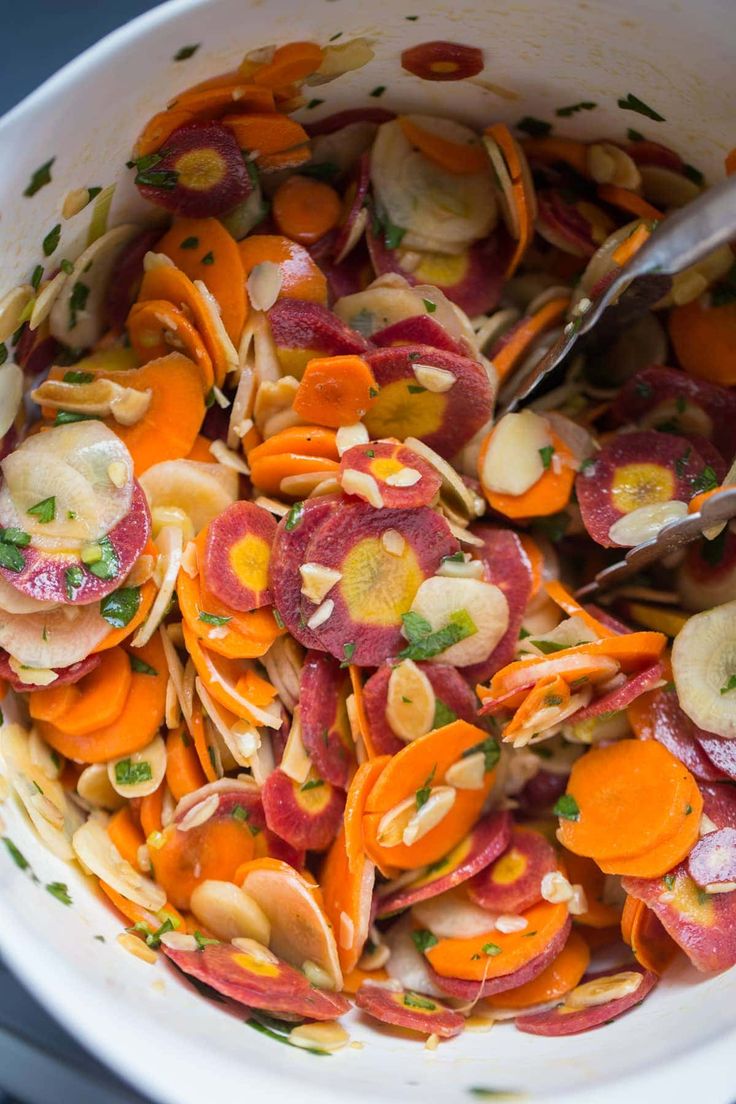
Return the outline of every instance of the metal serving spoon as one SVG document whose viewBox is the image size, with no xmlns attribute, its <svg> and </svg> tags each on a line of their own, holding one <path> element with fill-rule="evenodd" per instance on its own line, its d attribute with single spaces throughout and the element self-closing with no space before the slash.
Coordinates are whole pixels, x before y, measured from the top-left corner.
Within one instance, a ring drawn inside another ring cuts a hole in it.
<svg viewBox="0 0 736 1104">
<path fill-rule="evenodd" d="M 668 216 L 595 301 L 581 300 L 583 307 L 565 326 L 561 336 L 534 367 L 520 379 L 514 375 L 500 390 L 498 416 L 514 410 L 534 393 L 541 383 L 568 355 L 580 337 L 592 330 L 611 303 L 634 280 L 643 276 L 661 277 L 678 273 L 694 264 L 719 246 L 736 238 L 736 176 L 732 176 L 707 190 L 698 198 Z M 662 294 L 655 292 L 654 301 Z"/>
</svg>

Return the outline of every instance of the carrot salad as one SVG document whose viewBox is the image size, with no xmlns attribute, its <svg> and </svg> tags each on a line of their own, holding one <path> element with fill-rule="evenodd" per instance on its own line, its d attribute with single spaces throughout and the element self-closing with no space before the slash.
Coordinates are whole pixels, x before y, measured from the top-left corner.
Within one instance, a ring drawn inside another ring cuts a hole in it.
<svg viewBox="0 0 736 1104">
<path fill-rule="evenodd" d="M 368 106 L 331 111 L 321 86 L 371 60 L 369 42 L 296 42 L 247 54 L 238 67 L 180 91 L 142 126 L 127 166 L 139 214 L 116 221 L 113 188 L 81 187 L 60 201 L 60 221 L 46 230 L 34 273 L 0 302 L 0 692 L 5 699 L 0 749 L 12 791 L 50 851 L 88 873 L 121 921 L 120 946 L 149 962 L 161 961 L 244 1007 L 252 1024 L 293 1045 L 329 1053 L 350 1039 L 338 1019 L 351 1009 L 435 1042 L 500 1018 L 531 1034 L 568 1035 L 606 1024 L 643 1000 L 678 959 L 711 973 L 736 965 L 736 529 L 716 525 L 668 561 L 586 603 L 574 595 L 599 571 L 734 480 L 736 269 L 728 247 L 673 278 L 650 279 L 633 310 L 615 308 L 565 371 L 516 413 L 494 414 L 499 386 L 523 375 L 675 210 L 702 192 L 703 175 L 653 135 L 663 116 L 630 93 L 618 106 L 646 117 L 647 128 L 585 142 L 564 136 L 565 118 L 597 108 L 590 101 L 558 109 L 555 120 L 488 121 L 482 132 L 448 118 L 389 110 L 376 88 Z M 474 80 L 486 62 L 478 48 L 430 41 L 402 53 L 404 81 Z M 35 173 L 22 203 L 53 181 L 52 161 Z M 72 251 L 68 238 L 87 217 L 86 245 Z M 47 887 L 70 905 L 66 882 Z M 10 838 L 9 856 L 28 866 Z"/>
</svg>

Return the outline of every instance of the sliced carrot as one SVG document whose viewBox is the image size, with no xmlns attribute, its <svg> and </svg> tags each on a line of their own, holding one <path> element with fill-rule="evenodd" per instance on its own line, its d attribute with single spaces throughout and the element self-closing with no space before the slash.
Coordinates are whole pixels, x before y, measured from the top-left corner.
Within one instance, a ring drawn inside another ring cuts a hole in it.
<svg viewBox="0 0 736 1104">
<path fill-rule="evenodd" d="M 203 772 L 191 738 L 183 725 L 169 732 L 166 742 L 167 761 L 166 770 L 166 781 L 170 791 L 176 801 L 205 785 L 207 780 Z"/>
<path fill-rule="evenodd" d="M 278 696 L 278 690 L 269 682 L 260 676 L 252 669 L 248 669 L 238 680 L 236 687 L 238 693 L 252 701 L 255 706 L 264 709 L 272 703 Z"/>
<path fill-rule="evenodd" d="M 248 313 L 248 302 L 245 287 L 245 273 L 237 244 L 218 219 L 212 218 L 196 219 L 176 218 L 169 230 L 156 245 L 156 251 L 167 255 L 192 281 L 201 280 L 218 302 L 224 326 L 233 342 L 238 344 Z"/>
<path fill-rule="evenodd" d="M 568 880 L 575 885 L 581 885 L 584 891 L 587 904 L 586 912 L 574 916 L 577 924 L 598 928 L 607 928 L 620 923 L 621 909 L 604 901 L 605 877 L 595 862 L 589 858 L 566 852 L 564 858 Z"/>
<path fill-rule="evenodd" d="M 144 622 L 148 615 L 158 592 L 153 580 L 149 579 L 141 585 L 138 608 L 128 624 L 118 629 L 112 629 L 106 637 L 92 650 L 93 654 L 106 651 L 111 648 L 116 647 L 133 634 L 138 627 Z M 154 542 L 149 542 L 150 546 L 155 550 Z M 148 547 L 143 552 L 151 555 Z"/>
<path fill-rule="evenodd" d="M 302 81 L 315 72 L 321 66 L 325 51 L 316 43 L 305 41 L 298 41 L 281 46 L 275 50 L 272 59 L 255 70 L 252 77 L 255 84 L 272 89 L 278 89 L 286 85 Z"/>
<path fill-rule="evenodd" d="M 156 633 L 149 642 L 141 648 L 125 649 L 130 656 L 140 660 L 142 667 L 151 668 L 154 673 L 132 670 L 130 687 L 123 710 L 113 723 L 79 736 L 72 736 L 45 722 L 40 723 L 41 734 L 52 747 L 67 758 L 86 763 L 98 763 L 132 754 L 148 744 L 163 723 L 168 669 L 160 638 Z"/>
<path fill-rule="evenodd" d="M 489 931 L 470 938 L 442 938 L 426 952 L 426 957 L 439 975 L 477 982 L 510 974 L 526 965 L 543 952 L 550 942 L 569 922 L 568 906 L 542 901 L 522 913 L 527 922 L 525 930 L 508 933 L 500 932 L 489 922 Z M 490 942 L 494 948 L 492 955 L 486 949 Z"/>
<path fill-rule="evenodd" d="M 641 906 L 645 908 L 644 903 L 634 898 L 627 894 L 624 903 L 620 920 L 621 937 L 628 946 L 631 946 L 631 936 L 635 917 Z"/>
<path fill-rule="evenodd" d="M 583 176 L 588 176 L 587 144 L 578 141 L 551 136 L 544 137 L 523 139 L 522 146 L 527 156 L 544 164 L 552 164 L 559 162 L 568 164 Z"/>
<path fill-rule="evenodd" d="M 242 661 L 219 656 L 203 646 L 184 621 L 182 625 L 186 647 L 199 676 L 203 683 L 214 699 L 237 716 L 252 724 L 257 723 L 248 708 L 249 704 L 237 690 L 238 683 L 244 672 Z"/>
<path fill-rule="evenodd" d="M 167 919 L 171 920 L 177 931 L 186 932 L 188 928 L 187 922 L 174 906 L 167 902 L 157 913 L 153 913 L 139 905 L 125 898 L 100 878 L 98 884 L 104 895 L 114 906 L 131 924 L 142 923 L 147 924 L 151 931 L 155 931 Z"/>
<path fill-rule="evenodd" d="M 153 833 L 161 830 L 162 826 L 163 803 L 166 786 L 163 782 L 154 792 L 141 798 L 139 812 L 141 827 L 146 838 Z"/>
<path fill-rule="evenodd" d="M 238 245 L 247 279 L 255 266 L 267 260 L 279 266 L 281 278 L 279 298 L 287 298 L 314 301 L 326 305 L 327 301 L 327 279 L 304 247 L 286 237 L 279 235 L 255 235 L 244 238 Z"/>
<path fill-rule="evenodd" d="M 622 267 L 633 257 L 651 236 L 651 230 L 642 222 L 626 240 L 620 244 L 612 254 L 611 258 L 615 264 Z"/>
<path fill-rule="evenodd" d="M 122 648 L 118 647 L 104 652 L 99 665 L 72 687 L 46 688 L 29 695 L 29 709 L 33 719 L 44 720 L 50 713 L 55 714 L 54 725 L 62 732 L 71 736 L 82 736 L 113 723 L 121 714 L 126 704 L 132 681 L 132 672 L 128 654 Z M 55 710 L 55 699 L 61 694 L 65 698 L 65 709 L 60 713 Z"/>
<path fill-rule="evenodd" d="M 139 848 L 145 844 L 145 837 L 133 814 L 130 805 L 126 805 L 111 815 L 107 825 L 107 832 L 113 843 L 124 859 L 137 870 L 141 870 L 138 856 Z"/>
<path fill-rule="evenodd" d="M 207 738 L 207 732 L 204 722 L 204 713 L 199 699 L 195 697 L 192 707 L 191 716 L 188 726 L 189 731 L 200 766 L 207 782 L 216 782 L 219 776 L 215 766 L 215 759 Z"/>
<path fill-rule="evenodd" d="M 279 230 L 288 237 L 304 245 L 309 245 L 317 241 L 339 224 L 342 212 L 342 205 L 340 197 L 336 190 L 326 183 L 296 174 L 291 176 L 279 186 L 272 200 L 272 213 Z"/>
<path fill-rule="evenodd" d="M 73 705 L 78 701 L 79 690 L 76 684 L 65 684 L 58 686 L 52 685 L 46 688 L 40 689 L 29 695 L 29 710 L 32 720 L 55 724 L 58 719 L 64 716 Z"/>
<path fill-rule="evenodd" d="M 148 120 L 136 141 L 134 147 L 134 157 L 139 159 L 155 153 L 159 150 L 174 131 L 187 123 L 195 121 L 196 116 L 189 110 L 175 109 L 177 110 L 165 110 L 157 113 Z"/>
<path fill-rule="evenodd" d="M 209 438 L 199 435 L 195 439 L 194 443 L 186 459 L 206 463 L 212 463 L 214 458 L 210 448 L 212 442 Z"/>
<path fill-rule="evenodd" d="M 232 659 L 254 658 L 263 655 L 282 632 L 274 618 L 271 607 L 265 607 L 249 612 L 235 611 L 218 600 L 210 593 L 205 595 L 202 590 L 200 576 L 192 577 L 182 568 L 179 572 L 176 587 L 182 616 L 191 632 L 211 650 L 222 656 Z"/>
<path fill-rule="evenodd" d="M 663 213 L 650 204 L 635 192 L 613 184 L 603 184 L 598 187 L 597 192 L 599 199 L 634 215 L 647 220 L 662 221 Z"/>
<path fill-rule="evenodd" d="M 703 802 L 693 776 L 664 746 L 655 741 L 625 739 L 613 744 L 593 748 L 574 763 L 568 784 L 568 793 L 577 805 L 576 819 L 562 819 L 558 835 L 563 845 L 573 853 L 594 858 L 601 866 L 618 867 L 620 860 L 635 859 L 644 861 L 659 845 L 680 837 L 689 839 L 689 845 L 676 861 L 684 857 L 697 839 Z"/>
<path fill-rule="evenodd" d="M 566 296 L 553 299 L 546 303 L 532 316 L 524 319 L 515 328 L 509 339 L 493 357 L 492 361 L 500 380 L 505 379 L 526 353 L 534 341 L 543 333 L 554 326 L 564 318 L 570 303 L 570 298 Z"/>
<path fill-rule="evenodd" d="M 523 494 L 515 495 L 495 492 L 483 486 L 483 491 L 490 506 L 499 513 L 513 519 L 546 516 L 559 512 L 566 506 L 570 499 L 576 475 L 574 458 L 567 446 L 557 434 L 550 430 L 550 438 L 554 452 L 559 461 L 559 467 L 553 462 L 544 470 L 539 480 Z M 494 430 L 490 431 L 482 446 L 478 463 L 479 472 L 483 471 L 486 454 L 490 445 Z"/>
<path fill-rule="evenodd" d="M 360 735 L 362 739 L 368 759 L 372 760 L 376 759 L 376 751 L 373 743 L 365 707 L 362 678 L 360 668 L 350 664 L 349 669 L 352 690 L 354 698 L 357 721 Z"/>
<path fill-rule="evenodd" d="M 381 983 L 389 980 L 389 976 L 387 972 L 384 968 L 368 971 L 356 966 L 349 972 L 343 975 L 343 993 L 353 996 L 364 982 L 372 982 Z"/>
<path fill-rule="evenodd" d="M 709 306 L 701 297 L 670 311 L 668 321 L 669 335 L 680 365 L 689 375 L 728 387 L 736 385 L 736 303 L 728 302 L 718 306 Z"/>
<path fill-rule="evenodd" d="M 303 456 L 287 453 L 279 456 L 269 456 L 251 463 L 251 478 L 253 485 L 263 493 L 295 497 L 281 487 L 282 481 L 288 477 L 319 473 L 326 479 L 337 474 L 340 466 L 334 461 L 319 457 Z"/>
<path fill-rule="evenodd" d="M 236 872 L 241 865 L 253 858 L 255 847 L 254 839 L 246 823 L 233 817 L 222 818 L 212 817 L 202 825 L 186 831 L 180 831 L 173 824 L 164 829 L 161 845 L 150 851 L 157 882 L 163 887 L 172 903 L 179 909 L 188 909 L 192 892 L 197 885 L 206 880 L 234 881 Z"/>
<path fill-rule="evenodd" d="M 197 330 L 182 311 L 166 300 L 148 300 L 134 304 L 127 318 L 126 325 L 131 344 L 142 364 L 167 355 L 175 350 L 186 356 L 196 364 L 201 374 L 203 391 L 206 395 L 214 384 L 214 373 L 211 358 Z"/>
<path fill-rule="evenodd" d="M 724 167 L 727 176 L 733 175 L 736 171 L 736 148 L 733 148 L 726 156 L 724 160 Z"/>
<path fill-rule="evenodd" d="M 214 119 L 234 109 L 266 112 L 274 109 L 273 96 L 267 89 L 236 81 L 210 85 L 206 88 L 198 86 L 182 94 L 169 104 L 168 109 L 157 113 L 147 122 L 135 144 L 134 154 L 137 159 L 157 152 L 176 129 L 190 122 Z"/>
<path fill-rule="evenodd" d="M 202 296 L 189 277 L 180 269 L 173 265 L 163 264 L 147 271 L 144 275 L 138 297 L 138 301 L 153 300 L 167 300 L 184 313 L 199 333 L 212 362 L 216 385 L 221 386 L 229 369 L 221 340 L 215 328 Z"/>
<path fill-rule="evenodd" d="M 562 998 L 579 984 L 588 967 L 590 960 L 590 950 L 584 939 L 577 932 L 572 931 L 562 951 L 536 978 L 516 988 L 485 998 L 486 1002 L 493 1007 L 523 1009 Z"/>
<path fill-rule="evenodd" d="M 678 953 L 679 948 L 657 917 L 643 902 L 637 901 L 638 908 L 634 910 L 631 918 L 628 942 L 637 960 L 642 967 L 659 975 L 664 973 Z"/>
<path fill-rule="evenodd" d="M 505 276 L 508 280 L 516 271 L 533 239 L 536 213 L 536 203 L 531 176 L 520 155 L 516 140 L 505 124 L 498 123 L 488 127 L 487 132 L 497 144 L 501 151 L 508 169 L 512 187 L 512 198 L 515 205 L 519 229 L 519 233 L 514 252 L 507 266 Z"/>
<path fill-rule="evenodd" d="M 488 168 L 488 158 L 480 145 L 467 145 L 442 137 L 423 128 L 407 116 L 398 116 L 398 121 L 407 140 L 430 160 L 445 171 L 457 175 L 468 175 L 482 172 Z"/>
<path fill-rule="evenodd" d="M 248 453 L 248 463 L 258 462 L 265 457 L 293 453 L 339 461 L 339 454 L 334 430 L 317 426 L 294 426 L 283 430 L 270 437 L 260 445 Z"/>
<path fill-rule="evenodd" d="M 630 877 L 655 878 L 662 877 L 684 860 L 692 849 L 698 837 L 700 814 L 691 813 L 687 815 L 673 835 L 645 852 L 635 855 L 607 859 L 597 858 L 596 861 L 604 873 Z M 694 786 L 684 806 L 697 810 L 699 806 L 700 793 Z M 693 827 L 693 815 L 696 823 Z"/>
<path fill-rule="evenodd" d="M 532 588 L 531 597 L 534 597 L 539 591 L 543 583 L 545 563 L 544 556 L 537 542 L 527 533 L 516 533 L 520 541 L 530 563 L 532 578 Z"/>
<path fill-rule="evenodd" d="M 324 911 L 335 933 L 341 968 L 346 972 L 355 968 L 362 952 L 369 925 L 372 892 L 374 880 L 374 868 L 362 851 L 357 860 L 351 864 L 346 847 L 346 831 L 343 825 L 328 852 L 321 869 L 320 882 Z"/>
<path fill-rule="evenodd" d="M 504 739 L 508 738 L 530 723 L 542 711 L 553 708 L 564 709 L 570 700 L 571 694 L 569 686 L 561 676 L 559 675 L 540 679 L 526 697 L 504 729 Z"/>
<path fill-rule="evenodd" d="M 232 132 L 241 149 L 250 154 L 255 154 L 255 164 L 262 172 L 296 167 L 309 160 L 311 153 L 308 134 L 301 125 L 287 115 L 277 114 L 245 114 L 226 116 L 222 121 Z"/>
<path fill-rule="evenodd" d="M 415 797 L 420 791 L 428 797 L 427 788 L 443 784 L 445 772 L 471 748 L 484 744 L 488 737 L 484 731 L 460 719 L 417 738 L 394 755 L 379 776 L 368 796 L 363 821 L 366 853 L 381 867 L 394 866 L 402 869 L 413 869 L 436 861 L 453 848 L 470 830 L 478 817 L 494 779 L 495 771 L 491 770 L 485 774 L 482 788 L 471 790 L 457 790 L 454 804 L 439 823 L 411 845 L 400 844 L 389 847 L 379 842 L 379 825 L 384 816 L 405 800 Z"/>
<path fill-rule="evenodd" d="M 350 783 L 347 794 L 343 820 L 345 828 L 345 844 L 347 857 L 351 870 L 357 868 L 364 856 L 363 826 L 362 821 L 368 797 L 376 781 L 387 764 L 390 760 L 390 756 L 380 756 L 367 761 L 359 766 Z"/>
<path fill-rule="evenodd" d="M 342 355 L 312 359 L 308 363 L 293 402 L 294 411 L 307 420 L 331 427 L 353 425 L 362 419 L 373 404 L 379 389 L 367 361 L 356 355 Z"/>
<path fill-rule="evenodd" d="M 723 484 L 711 490 L 702 492 L 694 496 L 688 503 L 688 513 L 697 513 L 709 499 L 725 489 Z"/>
<path fill-rule="evenodd" d="M 619 635 L 599 621 L 584 609 L 562 584 L 557 580 L 550 580 L 544 584 L 546 592 L 551 599 L 570 617 L 577 616 L 597 635 L 604 638 Z"/>
</svg>

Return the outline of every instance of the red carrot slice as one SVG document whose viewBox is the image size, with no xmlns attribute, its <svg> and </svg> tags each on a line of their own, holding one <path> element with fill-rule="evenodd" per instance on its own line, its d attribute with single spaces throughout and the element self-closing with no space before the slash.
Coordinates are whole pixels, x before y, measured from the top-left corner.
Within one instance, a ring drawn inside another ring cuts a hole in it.
<svg viewBox="0 0 736 1104">
<path fill-rule="evenodd" d="M 654 739 L 661 743 L 699 779 L 707 781 L 717 781 L 725 775 L 714 765 L 696 738 L 700 732 L 680 707 L 675 689 L 665 687 L 650 692 L 631 703 L 628 708 L 628 719 L 635 733 L 641 740 Z M 736 752 L 733 759 L 736 764 Z"/>
<path fill-rule="evenodd" d="M 427 1035 L 436 1035 L 443 1038 L 450 1038 L 461 1033 L 465 1025 L 464 1017 L 437 1000 L 411 991 L 390 989 L 365 981 L 358 990 L 355 999 L 357 1007 L 378 1021 Z"/>
<path fill-rule="evenodd" d="M 425 345 L 458 355 L 465 355 L 467 350 L 457 341 L 453 339 L 441 325 L 428 315 L 415 315 L 392 324 L 372 334 L 371 341 L 379 347 L 389 347 L 397 345 Z"/>
<path fill-rule="evenodd" d="M 528 1034 L 558 1036 L 578 1034 L 610 1022 L 644 1000 L 654 987 L 658 979 L 656 974 L 636 968 L 641 975 L 641 981 L 635 990 L 626 996 L 582 1009 L 571 1008 L 565 1004 L 555 1009 L 545 1013 L 519 1017 L 515 1020 L 517 1029 Z"/>
<path fill-rule="evenodd" d="M 346 326 L 330 311 L 320 303 L 292 298 L 280 298 L 268 312 L 268 320 L 280 365 L 285 373 L 300 379 L 308 362 L 317 357 L 341 356 L 351 354 L 362 355 L 368 350 L 367 342 L 358 334 Z"/>
<path fill-rule="evenodd" d="M 336 660 L 322 653 L 309 651 L 305 657 L 300 677 L 300 692 L 302 741 L 313 763 L 318 776 L 338 787 L 345 789 L 355 764 L 354 748 L 345 704 L 350 682 L 349 676 Z"/>
<path fill-rule="evenodd" d="M 435 718 L 433 728 L 458 718 L 474 724 L 477 715 L 478 701 L 467 682 L 455 667 L 433 662 L 420 663 L 416 665 L 428 678 L 435 695 Z M 392 729 L 387 714 L 388 690 L 394 663 L 388 662 L 382 666 L 367 679 L 363 688 L 365 710 L 373 748 L 377 754 L 396 754 L 405 744 L 405 740 L 399 738 Z"/>
<path fill-rule="evenodd" d="M 562 950 L 538 976 L 516 988 L 504 991 L 496 996 L 492 995 L 486 998 L 491 1007 L 498 1007 L 506 1009 L 523 1009 L 546 1003 L 564 996 L 580 982 L 590 962 L 590 951 L 582 936 L 572 930 Z"/>
<path fill-rule="evenodd" d="M 403 51 L 401 55 L 401 67 L 424 80 L 435 81 L 458 81 L 475 76 L 482 71 L 484 64 L 483 53 L 479 48 L 451 42 L 437 40 L 419 44 Z"/>
<path fill-rule="evenodd" d="M 200 568 L 206 587 L 223 603 L 235 610 L 246 612 L 270 605 L 272 598 L 268 582 L 271 548 L 276 532 L 276 523 L 271 514 L 250 502 L 239 501 L 227 508 L 208 525 L 203 542 L 203 553 Z"/>
<path fill-rule="evenodd" d="M 100 664 L 101 656 L 92 653 L 84 659 L 66 667 L 53 669 L 57 677 L 53 685 L 55 689 L 65 686 L 71 686 L 89 674 Z M 29 692 L 32 700 L 36 692 L 33 686 L 23 682 L 18 675 L 10 666 L 8 653 L 0 650 L 0 676 L 9 687 L 17 692 Z M 65 697 L 59 700 L 65 702 L 71 699 Z M 53 716 L 45 719 L 53 720 Z"/>
<path fill-rule="evenodd" d="M 321 649 L 318 637 L 303 621 L 301 614 L 302 597 L 301 593 L 302 579 L 299 568 L 306 560 L 307 548 L 314 534 L 336 509 L 339 499 L 335 496 L 324 496 L 301 503 L 297 503 L 278 524 L 273 544 L 270 565 L 270 582 L 274 603 L 289 632 L 306 647 Z"/>
<path fill-rule="evenodd" d="M 307 850 L 325 850 L 334 841 L 340 825 L 345 803 L 345 793 L 317 776 L 311 776 L 302 783 L 295 782 L 281 770 L 277 769 L 268 776 L 262 790 L 262 799 L 267 823 L 271 831 L 295 848 Z"/>
<path fill-rule="evenodd" d="M 506 597 L 509 611 L 509 623 L 506 632 L 485 662 L 464 669 L 465 676 L 472 684 L 485 681 L 513 659 L 517 648 L 522 621 L 532 593 L 533 579 L 531 563 L 525 545 L 519 535 L 511 531 L 483 524 L 477 524 L 472 527 L 472 533 L 483 541 L 483 547 L 473 549 L 473 556 L 483 562 L 487 580 L 500 588 Z"/>
<path fill-rule="evenodd" d="M 139 162 L 136 182 L 140 192 L 149 201 L 178 214 L 198 218 L 203 218 L 224 213 L 246 198 L 254 188 L 237 141 L 227 128 L 215 122 L 186 122 L 167 137 L 165 150 L 145 158 L 148 163 L 144 169 Z"/>
<path fill-rule="evenodd" d="M 357 445 L 347 450 L 341 458 L 339 478 L 345 493 L 355 495 L 369 502 L 374 507 L 378 505 L 377 490 L 382 506 L 388 509 L 404 509 L 432 505 L 438 495 L 442 480 L 438 471 L 407 446 L 391 441 L 375 441 L 365 445 Z M 368 477 L 370 482 L 366 485 L 365 479 L 355 479 L 355 473 Z"/>
<path fill-rule="evenodd" d="M 519 913 L 539 902 L 541 898 L 541 884 L 543 877 L 557 868 L 556 850 L 538 832 L 521 827 L 514 827 L 508 847 L 501 856 L 468 883 L 468 892 L 471 899 L 481 907 L 497 913 Z"/>
</svg>

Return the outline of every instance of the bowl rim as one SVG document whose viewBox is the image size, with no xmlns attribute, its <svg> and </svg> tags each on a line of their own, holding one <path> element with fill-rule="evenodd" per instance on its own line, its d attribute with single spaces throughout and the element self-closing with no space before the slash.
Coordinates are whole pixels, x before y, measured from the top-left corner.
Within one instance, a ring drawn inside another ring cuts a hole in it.
<svg viewBox="0 0 736 1104">
<path fill-rule="evenodd" d="M 128 1083 L 166 1104 L 201 1104 L 202 1093 L 216 1090 L 211 1069 L 198 1058 L 199 1051 L 176 1046 L 176 1034 L 151 1015 L 143 1021 L 115 1015 L 117 1007 L 113 992 L 78 975 L 68 963 L 27 930 L 8 900 L 0 893 L 0 929 L 3 933 L 3 954 L 6 964 L 43 1006 L 84 1045 Z M 583 1087 L 540 1097 L 523 1096 L 530 1103 L 535 1099 L 550 1104 L 621 1104 L 626 1099 L 668 1099 L 669 1104 L 691 1104 L 694 1090 L 709 1088 L 709 1104 L 726 1104 L 733 1099 L 732 1064 L 736 1034 L 736 1024 L 717 1038 L 646 1070 L 639 1070 L 609 1083 Z M 166 0 L 105 35 L 61 67 L 0 118 L 0 138 L 23 123 L 48 101 L 82 78 L 86 71 L 182 13 L 208 7 L 212 0 Z M 251 1072 L 250 1088 L 268 1092 L 276 1104 L 293 1098 L 293 1075 L 261 1066 Z M 344 1103 L 344 1093 L 302 1080 L 299 1084 L 299 1104 Z M 223 1087 L 236 1085 L 248 1063 L 221 1054 L 217 1071 Z M 355 1087 L 350 1094 L 352 1101 L 406 1104 L 405 1094 L 367 1092 Z M 168 1061 L 146 1062 L 151 1053 L 175 1056 L 181 1074 L 172 1086 Z M 100 1026 L 115 1021 L 114 1033 Z M 607 0 L 593 0 L 603 6 Z"/>
</svg>

